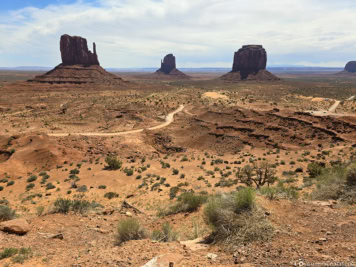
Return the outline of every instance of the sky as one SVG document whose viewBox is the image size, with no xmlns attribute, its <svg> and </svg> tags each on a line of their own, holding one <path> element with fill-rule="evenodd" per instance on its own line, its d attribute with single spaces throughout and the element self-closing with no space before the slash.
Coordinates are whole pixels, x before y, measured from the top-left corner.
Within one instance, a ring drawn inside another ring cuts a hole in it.
<svg viewBox="0 0 356 267">
<path fill-rule="evenodd" d="M 262 44 L 268 53 L 268 66 L 290 66 L 294 65 L 332 67 L 343 67 L 349 60 L 356 60 L 356 0 L 256 0 L 252 1 L 240 0 L 14 0 L 4 1 L 0 5 L 0 67 L 33 66 L 42 66 L 53 67 L 61 62 L 59 47 L 60 35 L 65 34 L 81 36 L 87 39 L 92 50 L 91 42 L 96 42 L 100 64 L 105 67 L 128 68 L 159 67 L 161 59 L 168 53 L 172 53 L 177 57 L 177 67 L 232 67 L 233 53 L 245 44 Z"/>
</svg>

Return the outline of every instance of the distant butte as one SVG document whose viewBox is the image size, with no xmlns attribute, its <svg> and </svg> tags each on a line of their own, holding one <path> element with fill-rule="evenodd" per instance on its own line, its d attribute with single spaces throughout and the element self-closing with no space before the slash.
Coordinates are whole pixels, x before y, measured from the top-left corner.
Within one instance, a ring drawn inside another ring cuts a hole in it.
<svg viewBox="0 0 356 267">
<path fill-rule="evenodd" d="M 234 58 L 232 71 L 222 76 L 220 79 L 230 81 L 255 80 L 279 80 L 279 78 L 275 76 L 266 70 L 267 60 L 267 54 L 265 49 L 260 45 L 245 45 L 234 54 Z"/>
<path fill-rule="evenodd" d="M 155 74 L 156 76 L 160 75 L 161 76 L 165 75 L 164 78 L 168 78 L 168 77 L 180 79 L 190 79 L 190 76 L 189 76 L 184 73 L 180 71 L 176 68 L 176 59 L 173 54 L 169 54 L 164 57 L 163 61 L 161 61 L 161 68 L 157 70 Z"/>
<path fill-rule="evenodd" d="M 345 67 L 345 71 L 351 73 L 356 73 L 356 61 L 351 61 L 347 63 Z"/>
<path fill-rule="evenodd" d="M 77 36 L 70 36 L 66 34 L 61 36 L 60 43 L 60 47 L 62 63 L 52 70 L 29 81 L 30 82 L 48 83 L 52 84 L 71 83 L 75 84 L 96 83 L 115 84 L 119 82 L 124 82 L 123 80 L 115 75 L 108 72 L 100 66 L 100 65 L 96 51 L 96 46 L 93 42 L 93 53 L 88 49 L 87 40 L 84 38 Z"/>
</svg>

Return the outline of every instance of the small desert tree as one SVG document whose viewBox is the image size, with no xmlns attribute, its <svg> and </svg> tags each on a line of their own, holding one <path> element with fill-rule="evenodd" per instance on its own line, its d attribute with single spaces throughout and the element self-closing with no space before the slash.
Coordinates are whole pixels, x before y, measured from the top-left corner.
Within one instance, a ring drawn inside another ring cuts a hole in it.
<svg viewBox="0 0 356 267">
<path fill-rule="evenodd" d="M 117 159 L 117 156 L 111 155 L 110 155 L 106 157 L 105 162 L 108 164 L 105 167 L 105 169 L 110 170 L 117 170 L 121 168 L 122 167 L 122 163 L 121 161 Z"/>
<path fill-rule="evenodd" d="M 252 165 L 247 165 L 243 168 L 239 168 L 236 175 L 240 182 L 245 184 L 248 186 L 252 186 L 254 183 L 258 189 L 259 188 L 264 185 L 267 184 L 268 186 L 274 183 L 277 179 L 276 175 L 276 171 L 272 166 L 272 165 L 267 162 L 264 162 L 260 163 L 255 163 Z"/>
</svg>

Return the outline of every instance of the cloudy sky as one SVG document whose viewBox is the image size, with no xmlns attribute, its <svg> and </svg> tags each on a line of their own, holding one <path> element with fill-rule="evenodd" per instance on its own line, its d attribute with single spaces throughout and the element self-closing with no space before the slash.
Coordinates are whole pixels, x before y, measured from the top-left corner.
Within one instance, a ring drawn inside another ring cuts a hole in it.
<svg viewBox="0 0 356 267">
<path fill-rule="evenodd" d="M 62 34 L 78 35 L 87 38 L 89 43 L 96 42 L 101 66 L 126 68 L 135 67 L 158 67 L 161 59 L 166 53 L 175 53 L 178 67 L 231 67 L 233 55 L 243 44 L 261 44 L 266 48 L 268 55 L 268 65 L 298 65 L 343 67 L 348 60 L 356 60 L 356 0 L 257 0 L 251 1 L 239 0 L 24 0 L 4 0 L 0 5 L 0 67 L 27 66 L 52 66 L 60 64 L 59 39 Z"/>
</svg>

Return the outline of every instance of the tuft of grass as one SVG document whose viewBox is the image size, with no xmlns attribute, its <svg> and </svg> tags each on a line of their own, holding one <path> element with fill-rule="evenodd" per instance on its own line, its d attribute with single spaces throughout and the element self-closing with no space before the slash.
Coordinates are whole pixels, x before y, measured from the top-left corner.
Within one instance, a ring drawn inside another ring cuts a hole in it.
<svg viewBox="0 0 356 267">
<path fill-rule="evenodd" d="M 136 218 L 127 218 L 127 219 L 123 219 L 119 221 L 118 226 L 116 240 L 116 244 L 119 245 L 130 240 L 138 240 L 143 239 L 147 236 L 144 229 Z"/>
<path fill-rule="evenodd" d="M 119 196 L 120 195 L 114 192 L 108 192 L 104 194 L 104 197 L 109 199 L 110 200 L 114 198 L 118 198 Z"/>
<path fill-rule="evenodd" d="M 2 221 L 6 221 L 14 219 L 16 215 L 16 212 L 9 207 L 5 205 L 0 205 L 0 222 Z"/>
<path fill-rule="evenodd" d="M 172 242 L 177 240 L 178 238 L 178 234 L 174 230 L 170 224 L 171 223 L 167 222 L 163 224 L 161 230 L 154 230 L 152 234 L 152 240 L 158 241 L 161 242 Z"/>
<path fill-rule="evenodd" d="M 183 212 L 193 212 L 199 209 L 203 204 L 207 202 L 208 198 L 207 194 L 199 194 L 191 192 L 184 192 L 178 197 L 177 201 L 174 205 L 170 206 L 166 209 L 162 210 L 160 210 L 158 215 L 161 216 L 165 216 L 173 214 L 175 214 Z"/>
<path fill-rule="evenodd" d="M 267 241 L 273 234 L 273 228 L 265 217 L 263 212 L 256 206 L 254 192 L 251 188 L 246 188 L 239 191 L 228 194 L 219 194 L 210 199 L 204 210 L 204 218 L 207 224 L 212 228 L 213 232 L 210 237 L 213 242 L 223 244 L 230 247 L 255 241 Z"/>
<path fill-rule="evenodd" d="M 86 200 L 78 199 L 72 200 L 68 199 L 58 198 L 54 203 L 54 208 L 53 212 L 56 213 L 61 213 L 66 214 L 70 211 L 72 211 L 76 213 L 84 214 L 85 213 L 90 209 L 96 208 L 98 207 L 102 207 L 101 205 L 95 202 L 90 202 Z"/>
</svg>

